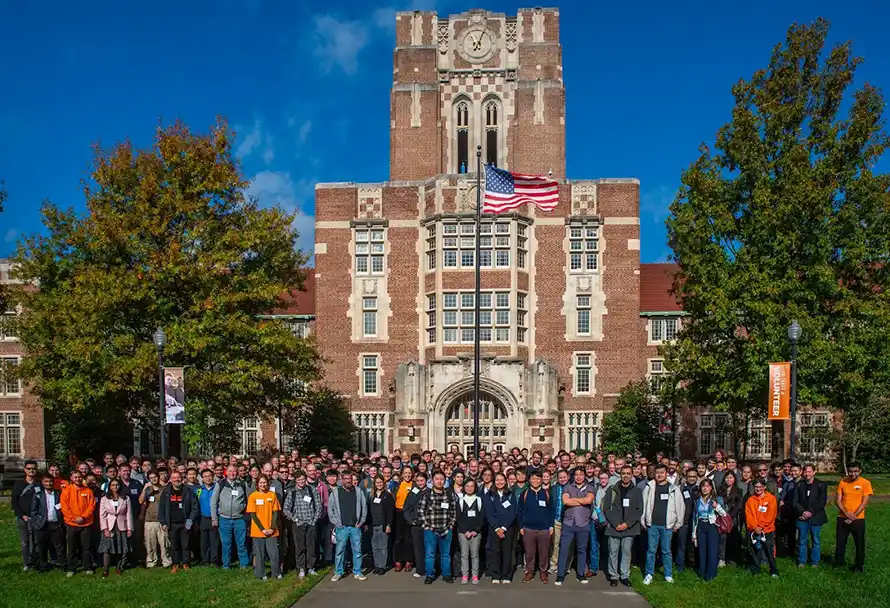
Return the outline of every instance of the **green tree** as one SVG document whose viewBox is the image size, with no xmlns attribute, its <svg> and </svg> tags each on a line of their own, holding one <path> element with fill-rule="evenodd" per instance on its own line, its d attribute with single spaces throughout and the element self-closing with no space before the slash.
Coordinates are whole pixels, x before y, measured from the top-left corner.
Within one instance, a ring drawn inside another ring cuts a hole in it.
<svg viewBox="0 0 890 608">
<path fill-rule="evenodd" d="M 731 121 L 719 129 L 713 149 L 702 144 L 700 157 L 682 174 L 682 183 L 667 222 L 669 241 L 680 270 L 673 287 L 687 314 L 677 342 L 664 348 L 667 369 L 678 377 L 690 402 L 731 413 L 735 427 L 766 412 L 767 363 L 789 359 L 790 349 L 786 331 L 793 318 L 804 328 L 799 355 L 799 395 L 801 404 L 846 408 L 864 402 L 887 385 L 890 349 L 884 333 L 890 322 L 890 213 L 887 176 L 873 171 L 888 143 L 882 116 L 884 103 L 881 93 L 868 83 L 846 97 L 860 59 L 853 56 L 849 42 L 825 51 L 828 23 L 821 20 L 809 25 L 789 27 L 785 43 L 775 46 L 769 65 L 732 87 L 735 103 Z"/>
<path fill-rule="evenodd" d="M 280 408 L 294 405 L 293 380 L 314 381 L 320 374 L 320 359 L 311 341 L 296 338 L 283 323 L 257 317 L 280 306 L 282 293 L 301 289 L 307 256 L 297 250 L 292 216 L 278 208 L 262 209 L 244 194 L 246 183 L 232 154 L 233 135 L 221 121 L 206 134 L 195 134 L 182 124 L 158 129 L 151 148 L 136 151 L 128 141 L 108 151 L 96 147 L 92 178 L 85 183 L 86 213 L 82 215 L 47 204 L 42 209 L 45 235 L 28 238 L 15 256 L 18 277 L 39 285 L 39 289 L 17 289 L 15 296 L 27 312 L 21 320 L 21 340 L 28 354 L 20 371 L 57 422 L 56 446 L 82 450 L 102 439 L 112 441 L 123 432 L 118 423 L 122 411 L 128 420 L 158 424 L 157 357 L 151 334 L 160 326 L 168 335 L 165 364 L 185 367 L 187 406 L 184 440 L 219 445 L 232 438 L 234 426 L 246 416 L 274 416 Z M 78 429 L 85 413 L 97 423 L 89 444 L 84 443 Z"/>
<path fill-rule="evenodd" d="M 326 447 L 334 453 L 355 449 L 355 438 L 356 428 L 341 396 L 331 389 L 321 387 L 307 389 L 300 399 L 300 404 L 294 409 L 295 431 L 293 436 L 294 446 L 304 452 L 318 451 L 322 447 Z"/>
<path fill-rule="evenodd" d="M 603 450 L 621 455 L 638 451 L 644 454 L 651 455 L 658 451 L 670 450 L 671 438 L 665 436 L 659 431 L 662 418 L 662 410 L 647 379 L 627 384 L 619 394 L 615 410 L 604 415 L 602 427 Z"/>
</svg>

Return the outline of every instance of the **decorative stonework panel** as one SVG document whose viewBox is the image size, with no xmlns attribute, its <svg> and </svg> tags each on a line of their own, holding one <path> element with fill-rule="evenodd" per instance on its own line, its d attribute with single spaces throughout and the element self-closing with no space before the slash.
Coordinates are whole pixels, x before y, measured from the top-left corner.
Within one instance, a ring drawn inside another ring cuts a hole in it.
<svg viewBox="0 0 890 608">
<path fill-rule="evenodd" d="M 572 215 L 585 216 L 592 216 L 596 215 L 596 185 L 592 183 L 584 183 L 580 184 L 576 183 L 572 184 L 571 195 Z"/>
<path fill-rule="evenodd" d="M 382 188 L 359 188 L 357 195 L 357 205 L 356 218 L 362 218 L 379 219 L 383 218 L 382 203 Z"/>
<path fill-rule="evenodd" d="M 517 24 L 515 20 L 506 20 L 505 43 L 507 51 L 512 53 L 517 49 Z"/>
<path fill-rule="evenodd" d="M 438 47 L 439 53 L 444 54 L 448 53 L 449 43 L 449 21 L 446 19 L 440 19 L 438 22 L 437 34 L 438 32 Z"/>
</svg>

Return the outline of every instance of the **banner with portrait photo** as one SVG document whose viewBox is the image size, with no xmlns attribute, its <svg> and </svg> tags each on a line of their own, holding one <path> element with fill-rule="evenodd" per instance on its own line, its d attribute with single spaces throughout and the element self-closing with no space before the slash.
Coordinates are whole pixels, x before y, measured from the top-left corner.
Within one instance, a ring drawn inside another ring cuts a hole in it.
<svg viewBox="0 0 890 608">
<path fill-rule="evenodd" d="M 184 424 L 185 420 L 184 415 L 185 405 L 183 368 L 179 367 L 164 367 L 164 381 L 166 424 Z"/>
</svg>

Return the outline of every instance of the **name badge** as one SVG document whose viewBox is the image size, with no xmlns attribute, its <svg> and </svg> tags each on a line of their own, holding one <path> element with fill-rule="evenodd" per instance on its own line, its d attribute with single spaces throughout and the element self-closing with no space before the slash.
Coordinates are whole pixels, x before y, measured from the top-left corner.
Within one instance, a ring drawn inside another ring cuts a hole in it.
<svg viewBox="0 0 890 608">
<path fill-rule="evenodd" d="M 781 487 L 779 488 L 778 489 L 778 493 L 781 494 L 783 489 Z"/>
<path fill-rule="evenodd" d="M 854 489 L 858 491 L 859 491 L 863 488 L 862 487 L 857 485 L 858 486 L 854 486 Z"/>
<path fill-rule="evenodd" d="M 810 494 L 810 490 L 807 490 L 807 494 L 806 494 L 809 498 Z"/>
<path fill-rule="evenodd" d="M 683 493 L 684 498 L 686 499 L 690 499 L 690 494 L 688 490 L 684 490 Z"/>
<path fill-rule="evenodd" d="M 375 503 L 373 504 L 380 504 L 382 501 L 380 497 L 376 497 L 378 498 L 374 498 L 373 502 Z"/>
<path fill-rule="evenodd" d="M 767 506 L 763 505 L 758 508 L 758 511 L 763 513 L 767 512 Z"/>
<path fill-rule="evenodd" d="M 669 498 L 669 494 L 665 493 L 664 493 L 660 495 L 660 499 L 663 500 L 668 500 Z"/>
<path fill-rule="evenodd" d="M 630 501 L 628 498 L 624 498 L 622 501 L 622 506 L 625 507 L 629 507 L 630 505 Z"/>
<path fill-rule="evenodd" d="M 82 498 L 86 498 L 90 497 L 90 495 L 89 493 L 81 492 L 80 495 Z"/>
<path fill-rule="evenodd" d="M 61 504 L 55 504 L 54 507 L 56 511 L 61 510 Z"/>
<path fill-rule="evenodd" d="M 116 501 L 112 501 L 112 504 L 114 508 L 118 508 L 119 504 L 119 501 L 115 500 Z"/>
<path fill-rule="evenodd" d="M 149 502 L 155 502 L 155 498 L 157 498 L 154 496 L 150 496 L 149 498 Z"/>
<path fill-rule="evenodd" d="M 470 517 L 475 517 L 476 515 L 476 511 L 474 510 L 468 510 L 467 512 L 467 516 Z"/>
<path fill-rule="evenodd" d="M 440 504 L 440 508 L 444 509 L 448 509 L 449 507 L 449 503 L 446 501 L 442 501 Z"/>
<path fill-rule="evenodd" d="M 506 509 L 511 507 L 511 502 L 508 500 L 503 502 L 502 503 L 502 507 Z"/>
<path fill-rule="evenodd" d="M 255 503 L 257 506 L 262 505 L 266 504 L 265 503 L 264 499 L 256 499 Z"/>
<path fill-rule="evenodd" d="M 544 500 L 538 500 L 538 503 L 540 507 L 546 507 L 546 501 Z"/>
<path fill-rule="evenodd" d="M 303 501 L 307 503 L 311 503 L 312 499 L 309 495 L 305 495 L 303 498 Z"/>
<path fill-rule="evenodd" d="M 131 495 L 137 495 L 138 493 L 138 489 L 131 489 L 130 492 Z"/>
<path fill-rule="evenodd" d="M 415 487 L 411 489 L 412 494 L 417 494 L 419 493 L 419 489 L 416 487 Z"/>
<path fill-rule="evenodd" d="M 239 490 L 232 490 L 231 493 L 232 496 L 235 497 L 239 496 Z"/>
</svg>

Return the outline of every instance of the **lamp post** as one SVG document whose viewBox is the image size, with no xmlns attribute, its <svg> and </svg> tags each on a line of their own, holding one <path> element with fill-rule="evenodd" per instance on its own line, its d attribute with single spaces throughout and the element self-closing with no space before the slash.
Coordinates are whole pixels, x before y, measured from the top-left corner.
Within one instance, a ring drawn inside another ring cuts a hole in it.
<svg viewBox="0 0 890 608">
<path fill-rule="evenodd" d="M 153 333 L 153 341 L 157 349 L 158 361 L 159 387 L 159 401 L 161 456 L 166 458 L 167 452 L 166 423 L 165 406 L 165 394 L 163 366 L 163 355 L 167 337 L 163 329 L 159 328 Z"/>
<path fill-rule="evenodd" d="M 798 342 L 802 334 L 802 329 L 796 320 L 793 320 L 787 331 L 788 337 L 791 343 L 791 380 L 790 411 L 791 425 L 789 451 L 789 457 L 795 459 L 797 421 L 796 417 L 797 403 L 797 366 Z"/>
</svg>

